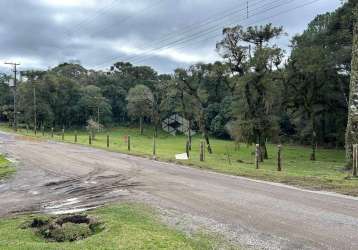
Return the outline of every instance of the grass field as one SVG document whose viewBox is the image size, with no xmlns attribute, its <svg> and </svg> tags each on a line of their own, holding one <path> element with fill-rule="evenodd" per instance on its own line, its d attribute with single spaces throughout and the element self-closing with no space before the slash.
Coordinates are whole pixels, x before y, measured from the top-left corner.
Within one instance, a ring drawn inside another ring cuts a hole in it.
<svg viewBox="0 0 358 250">
<path fill-rule="evenodd" d="M 11 165 L 9 161 L 2 155 L 0 155 L 0 180 L 1 180 L 11 175 L 15 170 Z"/>
<path fill-rule="evenodd" d="M 319 148 L 317 152 L 317 161 L 313 162 L 309 160 L 311 149 L 308 147 L 289 145 L 283 145 L 283 171 L 278 173 L 276 164 L 277 146 L 268 144 L 269 159 L 262 163 L 259 170 L 255 169 L 252 145 L 248 147 L 243 143 L 237 152 L 232 141 L 215 139 L 211 139 L 211 143 L 213 150 L 213 154 L 206 153 L 206 158 L 204 162 L 200 162 L 199 157 L 199 146 L 202 139 L 201 136 L 194 136 L 193 141 L 191 155 L 191 159 L 187 161 L 181 161 L 175 160 L 175 154 L 185 152 L 186 136 L 173 136 L 169 135 L 164 132 L 160 132 L 156 142 L 157 159 L 164 161 L 176 162 L 178 163 L 229 174 L 282 183 L 317 190 L 321 190 L 332 191 L 344 194 L 358 196 L 358 179 L 349 178 L 350 172 L 344 171 L 344 150 L 323 149 Z M 143 136 L 140 135 L 137 128 L 118 127 L 96 135 L 96 140 L 92 141 L 92 146 L 106 149 L 106 135 L 110 134 L 110 150 L 148 157 L 152 157 L 153 133 L 152 128 L 146 128 Z M 85 130 L 78 133 L 78 144 L 88 145 L 88 134 Z M 48 130 L 43 137 L 40 131 L 37 135 L 38 138 L 47 138 L 61 141 L 61 134 L 58 130 L 53 139 Z M 65 141 L 74 143 L 74 131 L 65 132 Z M 131 135 L 131 151 L 128 152 L 126 143 L 124 139 L 126 135 Z M 23 130 L 19 130 L 19 134 L 34 136 L 34 132 Z M 2 125 L 0 129 L 10 131 L 7 126 Z"/>
<path fill-rule="evenodd" d="M 237 249 L 223 241 L 217 236 L 210 236 L 206 233 L 193 236 L 189 236 L 161 224 L 151 209 L 145 207 L 141 205 L 128 204 L 114 205 L 94 210 L 87 213 L 97 217 L 105 224 L 105 230 L 86 239 L 74 242 L 66 242 L 62 243 L 52 242 L 48 242 L 37 235 L 29 228 L 23 229 L 22 225 L 31 220 L 34 216 L 28 215 L 5 219 L 0 219 L 0 249 L 7 250 L 15 249 L 38 250 L 50 250 L 54 249 L 59 250 L 94 249 L 92 250 L 111 249 L 211 249 Z"/>
</svg>

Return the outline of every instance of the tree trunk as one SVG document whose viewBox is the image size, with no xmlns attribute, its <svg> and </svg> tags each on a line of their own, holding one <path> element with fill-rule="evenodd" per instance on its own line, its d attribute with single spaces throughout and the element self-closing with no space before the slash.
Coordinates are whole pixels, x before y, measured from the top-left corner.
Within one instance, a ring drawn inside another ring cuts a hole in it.
<svg viewBox="0 0 358 250">
<path fill-rule="evenodd" d="M 158 124 L 159 123 L 155 122 L 154 129 L 154 137 L 157 137 L 158 135 Z"/>
<path fill-rule="evenodd" d="M 204 137 L 207 145 L 207 149 L 209 154 L 210 154 L 214 153 L 212 151 L 211 145 L 210 147 L 210 142 L 209 137 L 207 133 L 205 133 Z"/>
<path fill-rule="evenodd" d="M 316 159 L 316 151 L 317 143 L 316 141 L 317 137 L 315 125 L 315 116 L 312 111 L 311 118 L 312 134 L 311 142 L 312 152 L 310 158 L 311 161 L 315 161 Z"/>
<path fill-rule="evenodd" d="M 348 167 L 351 168 L 352 166 L 352 144 L 358 144 L 358 24 L 357 19 L 358 15 L 357 13 L 358 3 L 354 8 L 354 29 L 353 36 L 352 53 L 351 72 L 350 87 L 349 96 L 348 115 L 348 119 L 347 124 L 345 141 L 346 157 L 346 162 Z"/>
<path fill-rule="evenodd" d="M 264 141 L 261 147 L 262 157 L 263 159 L 267 160 L 268 158 L 268 153 L 266 145 L 266 142 Z"/>
<path fill-rule="evenodd" d="M 205 126 L 204 114 L 200 114 L 199 125 L 200 128 L 203 136 L 205 140 L 207 147 L 208 153 L 210 154 L 214 153 L 212 151 L 211 145 L 210 147 L 210 142 L 208 132 Z"/>
<path fill-rule="evenodd" d="M 316 138 L 315 140 L 316 136 L 314 131 L 312 137 L 312 142 L 311 144 L 312 148 L 312 152 L 310 158 L 311 161 L 316 161 Z"/>
<path fill-rule="evenodd" d="M 192 123 L 191 119 L 189 119 L 188 135 L 188 141 L 189 143 L 188 148 L 191 152 L 192 146 L 191 146 L 192 144 L 192 137 L 191 133 Z"/>
<path fill-rule="evenodd" d="M 258 133 L 257 139 L 257 143 L 259 146 L 259 161 L 262 162 L 264 161 L 264 147 L 266 147 L 264 141 L 263 142 L 262 137 L 260 133 Z"/>
<path fill-rule="evenodd" d="M 139 121 L 140 123 L 140 135 L 143 135 L 143 117 L 140 117 Z"/>
</svg>

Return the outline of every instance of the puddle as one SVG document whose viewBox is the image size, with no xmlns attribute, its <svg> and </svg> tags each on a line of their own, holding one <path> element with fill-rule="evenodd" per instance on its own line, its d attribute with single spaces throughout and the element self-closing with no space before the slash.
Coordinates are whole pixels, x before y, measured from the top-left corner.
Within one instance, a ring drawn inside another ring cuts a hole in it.
<svg viewBox="0 0 358 250">
<path fill-rule="evenodd" d="M 64 200 L 66 201 L 58 202 L 51 202 L 50 205 L 51 203 L 54 205 L 45 206 L 46 209 L 56 209 L 71 205 L 79 203 L 81 201 L 77 198 L 71 198 L 69 199 Z"/>
<path fill-rule="evenodd" d="M 88 210 L 98 208 L 96 207 L 93 207 L 89 208 L 78 208 L 63 210 L 58 210 L 50 212 L 49 214 L 58 215 L 71 214 L 75 213 L 79 213 L 84 212 Z"/>
</svg>

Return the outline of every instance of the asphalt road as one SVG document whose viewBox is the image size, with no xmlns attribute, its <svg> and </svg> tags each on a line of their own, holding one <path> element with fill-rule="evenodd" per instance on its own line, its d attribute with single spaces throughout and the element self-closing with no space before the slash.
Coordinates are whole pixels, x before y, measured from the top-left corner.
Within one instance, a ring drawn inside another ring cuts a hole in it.
<svg viewBox="0 0 358 250">
<path fill-rule="evenodd" d="M 16 162 L 18 173 L 7 182 L 0 185 L 0 216 L 7 216 L 15 213 L 30 212 L 40 212 L 59 213 L 83 210 L 116 201 L 137 201 L 146 203 L 157 208 L 162 217 L 167 223 L 188 231 L 202 230 L 203 228 L 222 234 L 227 238 L 239 243 L 247 248 L 268 249 L 358 249 L 358 198 L 308 191 L 277 184 L 224 175 L 157 161 L 76 145 L 53 142 L 33 140 L 0 132 L 0 151 Z"/>
</svg>

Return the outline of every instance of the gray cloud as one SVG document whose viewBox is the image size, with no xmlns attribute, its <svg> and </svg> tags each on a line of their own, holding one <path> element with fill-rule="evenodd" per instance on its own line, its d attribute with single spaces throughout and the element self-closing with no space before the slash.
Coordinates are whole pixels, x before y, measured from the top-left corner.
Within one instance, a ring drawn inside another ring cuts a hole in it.
<svg viewBox="0 0 358 250">
<path fill-rule="evenodd" d="M 322 0 L 308 6 L 293 10 L 291 9 L 313 0 L 249 0 L 249 19 L 246 19 L 246 0 L 223 0 L 219 1 L 207 0 L 87 0 L 13 0 L 11 1 L 0 1 L 0 63 L 6 60 L 15 60 L 22 63 L 22 68 L 48 68 L 66 60 L 79 59 L 86 67 L 106 68 L 116 61 L 128 59 L 135 64 L 146 64 L 150 65 L 160 72 L 169 72 L 178 67 L 184 67 L 199 61 L 209 62 L 218 58 L 215 48 L 215 44 L 220 38 L 222 27 L 235 24 L 254 25 L 272 22 L 276 25 L 283 25 L 289 36 L 278 40 L 278 44 L 286 48 L 292 35 L 303 31 L 309 22 L 318 14 L 333 10 L 340 5 L 340 0 Z M 5 70 L 4 66 L 0 65 L 0 70 Z"/>
</svg>

